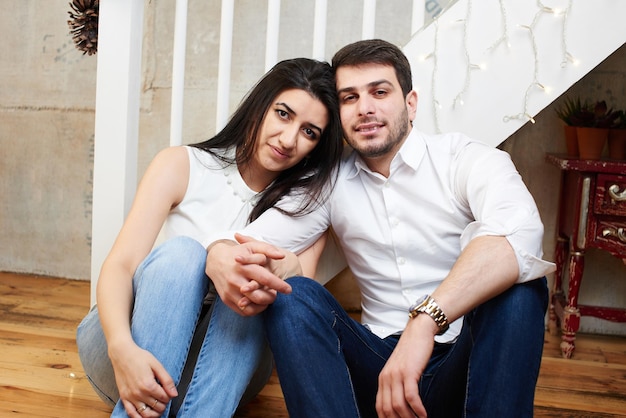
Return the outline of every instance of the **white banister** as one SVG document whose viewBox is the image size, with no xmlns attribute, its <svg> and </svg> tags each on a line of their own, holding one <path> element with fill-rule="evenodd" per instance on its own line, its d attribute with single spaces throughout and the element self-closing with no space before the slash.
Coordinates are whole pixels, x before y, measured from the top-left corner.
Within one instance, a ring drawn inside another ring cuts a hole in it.
<svg viewBox="0 0 626 418">
<path fill-rule="evenodd" d="M 370 39 L 374 38 L 375 34 L 375 28 L 376 6 L 376 0 L 363 0 L 363 18 L 361 39 Z"/>
<path fill-rule="evenodd" d="M 171 109 L 170 124 L 170 145 L 174 146 L 182 144 L 183 114 L 184 92 L 186 46 L 187 16 L 188 8 L 188 0 L 176 0 L 173 54 L 172 75 Z"/>
<path fill-rule="evenodd" d="M 266 35 L 265 72 L 269 71 L 277 62 L 278 58 L 279 28 L 280 24 L 280 0 L 268 0 L 267 24 Z"/>
<path fill-rule="evenodd" d="M 425 0 L 413 0 L 412 9 L 411 34 L 412 36 L 419 30 L 423 27 L 425 20 Z"/>
<path fill-rule="evenodd" d="M 327 12 L 327 0 L 315 0 L 314 19 L 313 46 L 312 58 L 322 61 L 325 59 L 325 51 Z"/>
<path fill-rule="evenodd" d="M 92 226 L 91 265 L 91 305 L 96 303 L 96 286 L 101 266 L 113 243 L 130 207 L 136 189 L 137 177 L 136 169 L 137 159 L 140 100 L 142 44 L 144 4 L 142 0 L 108 0 L 100 4 L 99 21 L 94 152 Z"/>
<path fill-rule="evenodd" d="M 226 124 L 229 116 L 230 80 L 232 49 L 232 39 L 234 8 L 234 0 L 222 0 L 221 7 L 220 42 L 219 53 L 217 97 L 216 126 L 216 131 L 221 130 Z"/>
</svg>

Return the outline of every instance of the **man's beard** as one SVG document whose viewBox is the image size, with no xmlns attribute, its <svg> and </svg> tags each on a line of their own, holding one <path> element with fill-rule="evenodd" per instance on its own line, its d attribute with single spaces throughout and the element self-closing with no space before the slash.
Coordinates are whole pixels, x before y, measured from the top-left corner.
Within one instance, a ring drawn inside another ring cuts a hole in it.
<svg viewBox="0 0 626 418">
<path fill-rule="evenodd" d="M 408 110 L 405 108 L 403 112 L 398 116 L 392 125 L 386 125 L 390 130 L 389 134 L 384 142 L 369 143 L 371 141 L 357 141 L 346 135 L 346 140 L 350 146 L 358 152 L 362 157 L 373 158 L 384 155 L 392 151 L 407 136 L 409 131 L 408 116 Z"/>
</svg>

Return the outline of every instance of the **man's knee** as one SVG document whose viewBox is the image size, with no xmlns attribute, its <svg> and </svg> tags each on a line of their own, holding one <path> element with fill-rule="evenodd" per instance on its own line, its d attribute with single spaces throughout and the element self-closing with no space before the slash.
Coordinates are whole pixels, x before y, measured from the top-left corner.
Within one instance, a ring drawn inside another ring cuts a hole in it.
<svg viewBox="0 0 626 418">
<path fill-rule="evenodd" d="M 310 289 L 319 288 L 323 287 L 319 283 L 312 279 L 302 276 L 294 276 L 287 279 L 286 280 L 292 287 L 300 289 Z"/>
<path fill-rule="evenodd" d="M 294 309 L 299 309 L 296 307 L 304 303 L 304 299 L 306 295 L 312 295 L 314 284 L 318 284 L 313 280 L 305 277 L 297 276 L 286 279 L 286 281 L 292 287 L 292 291 L 288 294 L 278 293 L 274 302 L 270 305 L 266 311 L 266 315 L 271 315 L 278 311 L 283 311 L 293 313 Z"/>
<path fill-rule="evenodd" d="M 510 289 L 507 302 L 516 313 L 522 316 L 530 310 L 540 313 L 544 316 L 547 309 L 549 295 L 546 278 L 542 277 L 531 281 L 515 285 Z"/>
<path fill-rule="evenodd" d="M 314 321 L 314 317 L 319 313 L 321 304 L 323 304 L 328 292 L 322 285 L 312 279 L 298 276 L 294 276 L 286 280 L 292 286 L 292 292 L 285 294 L 278 293 L 275 300 L 264 312 L 265 327 L 275 329 L 283 326 L 292 327 L 296 324 L 304 322 L 307 323 Z"/>
<path fill-rule="evenodd" d="M 523 333 L 532 329 L 539 329 L 543 332 L 543 324 L 548 302 L 548 291 L 545 277 L 524 283 L 514 285 L 506 291 L 482 304 L 467 317 L 473 327 L 482 324 L 499 333 L 516 332 Z"/>
</svg>

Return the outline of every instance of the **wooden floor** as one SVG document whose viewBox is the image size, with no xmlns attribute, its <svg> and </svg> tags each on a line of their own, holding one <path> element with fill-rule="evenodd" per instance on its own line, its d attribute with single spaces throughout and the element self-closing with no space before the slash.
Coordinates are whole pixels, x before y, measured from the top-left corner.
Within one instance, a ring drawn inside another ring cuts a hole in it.
<svg viewBox="0 0 626 418">
<path fill-rule="evenodd" d="M 92 390 L 81 368 L 75 344 L 75 328 L 89 308 L 89 282 L 7 273 L 0 273 L 0 417 L 85 417 L 94 418 L 107 417 L 110 411 Z M 561 359 L 558 338 L 547 334 L 543 360 L 536 395 L 535 417 L 605 418 L 612 417 L 626 417 L 626 338 L 585 335 L 578 335 L 576 352 L 572 360 Z M 256 399 L 237 415 L 243 418 L 287 417 L 278 381 L 274 375 L 271 381 Z"/>
</svg>

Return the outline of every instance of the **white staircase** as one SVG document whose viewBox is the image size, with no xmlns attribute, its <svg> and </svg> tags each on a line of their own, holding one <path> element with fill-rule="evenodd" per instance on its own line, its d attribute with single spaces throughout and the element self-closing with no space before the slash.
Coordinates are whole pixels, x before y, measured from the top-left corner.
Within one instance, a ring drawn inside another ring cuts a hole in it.
<svg viewBox="0 0 626 418">
<path fill-rule="evenodd" d="M 501 143 L 523 125 L 532 121 L 536 115 L 602 61 L 626 42 L 626 1 L 614 0 L 579 0 L 505 1 L 459 0 L 448 8 L 436 21 L 415 35 L 404 49 L 412 64 L 414 76 L 414 87 L 418 90 L 419 100 L 416 125 L 428 132 L 460 131 L 495 146 Z"/>
</svg>

